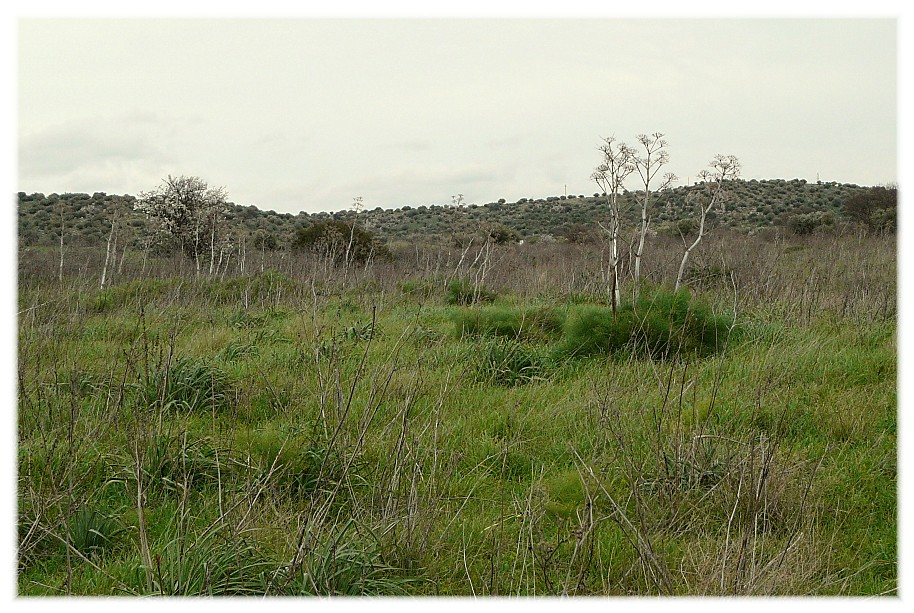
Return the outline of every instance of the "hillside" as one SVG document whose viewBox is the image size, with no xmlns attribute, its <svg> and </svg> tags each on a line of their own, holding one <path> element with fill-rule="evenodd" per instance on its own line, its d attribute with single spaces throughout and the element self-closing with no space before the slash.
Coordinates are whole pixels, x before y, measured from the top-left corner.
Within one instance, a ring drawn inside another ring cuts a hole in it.
<svg viewBox="0 0 914 613">
<path fill-rule="evenodd" d="M 521 199 L 511 204 L 502 200 L 481 205 L 468 204 L 458 216 L 450 207 L 438 205 L 384 209 L 380 207 L 359 213 L 360 222 L 384 240 L 391 241 L 424 240 L 490 224 L 501 224 L 517 232 L 521 239 L 553 239 L 579 240 L 595 230 L 598 222 L 606 219 L 604 199 L 593 194 Z M 57 243 L 62 220 L 68 244 L 90 246 L 104 244 L 115 210 L 125 217 L 134 242 L 146 234 L 146 219 L 132 209 L 136 197 L 129 195 L 88 194 L 78 193 L 50 194 L 18 192 L 18 229 L 20 246 L 50 245 Z M 802 179 L 758 180 L 736 181 L 731 202 L 723 212 L 712 214 L 715 225 L 749 233 L 768 226 L 786 225 L 792 216 L 819 212 L 830 213 L 840 220 L 845 199 L 866 187 L 832 182 L 810 183 Z M 287 246 L 297 229 L 325 219 L 352 219 L 355 211 L 288 214 L 232 203 L 226 216 L 228 224 L 245 229 L 253 239 L 281 249 Z M 681 186 L 657 195 L 653 226 L 656 231 L 675 231 L 676 224 L 695 215 L 685 199 L 694 186 Z M 636 212 L 633 204 L 631 211 L 633 220 Z"/>
</svg>

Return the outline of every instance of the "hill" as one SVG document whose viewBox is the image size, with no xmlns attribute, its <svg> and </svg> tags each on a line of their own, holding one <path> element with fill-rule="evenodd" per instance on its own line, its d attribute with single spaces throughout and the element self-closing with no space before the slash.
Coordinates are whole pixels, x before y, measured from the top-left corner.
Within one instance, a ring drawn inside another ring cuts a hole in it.
<svg viewBox="0 0 914 613">
<path fill-rule="evenodd" d="M 585 240 L 596 232 L 598 222 L 606 220 L 606 202 L 598 194 L 582 195 L 522 198 L 513 204 L 501 200 L 481 205 L 469 204 L 458 213 L 448 206 L 435 205 L 389 209 L 376 208 L 358 213 L 360 222 L 382 239 L 388 241 L 422 241 L 450 235 L 463 229 L 499 224 L 526 240 Z M 147 220 L 133 209 L 135 196 L 79 193 L 50 194 L 18 192 L 18 232 L 20 246 L 52 245 L 59 241 L 61 222 L 70 245 L 95 246 L 104 244 L 115 210 L 123 214 L 133 242 L 139 242 L 147 233 Z M 738 180 L 732 188 L 733 198 L 724 211 L 712 214 L 715 225 L 751 234 L 766 227 L 787 225 L 794 216 L 819 213 L 840 221 L 843 214 L 843 203 L 852 195 L 869 188 L 852 184 L 777 179 L 765 180 Z M 327 219 L 349 220 L 355 217 L 355 211 L 289 214 L 231 203 L 226 216 L 227 223 L 245 232 L 258 244 L 265 242 L 268 248 L 284 248 L 290 245 L 296 230 Z M 659 232 L 677 232 L 677 227 L 687 227 L 695 212 L 686 200 L 694 186 L 680 186 L 657 195 L 652 227 Z M 627 192 L 632 202 L 638 193 Z M 631 208 L 632 221 L 636 213 L 634 203 Z"/>
</svg>

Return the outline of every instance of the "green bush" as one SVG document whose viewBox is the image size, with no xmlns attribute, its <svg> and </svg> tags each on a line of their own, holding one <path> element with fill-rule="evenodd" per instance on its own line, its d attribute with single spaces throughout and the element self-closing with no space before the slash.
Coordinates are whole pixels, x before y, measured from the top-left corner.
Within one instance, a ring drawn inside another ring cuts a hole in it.
<svg viewBox="0 0 914 613">
<path fill-rule="evenodd" d="M 297 232 L 293 241 L 293 247 L 300 250 L 311 251 L 331 258 L 338 263 L 351 262 L 362 263 L 374 256 L 388 257 L 390 253 L 384 244 L 375 238 L 371 232 L 351 222 L 336 220 L 329 220 L 319 222 L 307 228 L 300 228 Z"/>
<path fill-rule="evenodd" d="M 165 542 L 152 544 L 154 564 L 152 571 L 154 593 L 170 596 L 263 595 L 276 566 L 265 558 L 247 539 L 235 537 L 228 539 L 214 531 L 180 537 L 173 528 L 166 536 Z M 138 568 L 133 581 L 136 590 L 146 592 L 145 572 Z M 177 525 L 179 521 L 176 516 L 172 521 L 172 525 Z"/>
<path fill-rule="evenodd" d="M 732 320 L 725 316 L 712 314 L 706 305 L 692 301 L 686 289 L 675 293 L 660 290 L 646 292 L 633 304 L 623 305 L 614 316 L 610 307 L 586 306 L 576 309 L 569 318 L 564 331 L 564 338 L 556 350 L 557 357 L 569 357 L 616 353 L 624 350 L 657 358 L 666 358 L 687 353 L 706 355 L 720 350 L 729 337 Z"/>
<path fill-rule="evenodd" d="M 420 298 L 428 298 L 432 296 L 435 290 L 435 284 L 430 280 L 427 279 L 423 280 L 411 280 L 403 281 L 400 285 L 400 289 L 403 294 Z"/>
<path fill-rule="evenodd" d="M 360 532 L 354 520 L 350 518 L 344 525 L 323 536 L 308 552 L 301 566 L 294 569 L 287 567 L 280 570 L 278 585 L 280 594 L 302 596 L 321 596 L 340 595 L 363 596 L 405 595 L 410 584 L 418 582 L 416 578 L 404 576 L 402 569 L 392 567 L 384 559 L 381 553 L 381 544 L 369 530 L 364 537 Z"/>
<path fill-rule="evenodd" d="M 98 292 L 90 302 L 91 310 L 97 313 L 101 313 L 121 309 L 131 304 L 140 305 L 145 305 L 166 294 L 171 285 L 167 280 L 157 279 L 137 279 L 126 283 L 109 287 Z"/>
<path fill-rule="evenodd" d="M 556 350 L 558 357 L 581 357 L 615 352 L 626 346 L 632 338 L 635 322 L 634 314 L 630 307 L 621 309 L 614 318 L 612 308 L 587 305 L 575 309 L 569 317 L 564 330 L 564 338 Z"/>
<path fill-rule="evenodd" d="M 288 295 L 301 287 L 301 282 L 292 279 L 288 276 L 275 270 L 267 270 L 256 274 L 223 281 L 214 281 L 203 286 L 207 297 L 213 301 L 224 304 L 236 303 L 246 301 L 250 304 L 265 303 L 271 304 L 277 302 L 284 295 Z"/>
<path fill-rule="evenodd" d="M 456 333 L 459 337 L 474 336 L 497 336 L 515 338 L 542 338 L 560 334 L 564 321 L 563 315 L 553 308 L 544 307 L 522 310 L 515 308 L 495 306 L 481 309 L 463 309 L 452 312 L 451 318 L 455 325 Z"/>
<path fill-rule="evenodd" d="M 344 475 L 345 462 L 339 453 L 318 438 L 307 438 L 303 435 L 285 432 L 278 429 L 269 428 L 262 430 L 242 433 L 237 443 L 244 453 L 249 454 L 262 478 L 269 475 L 274 489 L 279 493 L 297 497 L 307 496 L 320 487 L 333 487 Z"/>
</svg>

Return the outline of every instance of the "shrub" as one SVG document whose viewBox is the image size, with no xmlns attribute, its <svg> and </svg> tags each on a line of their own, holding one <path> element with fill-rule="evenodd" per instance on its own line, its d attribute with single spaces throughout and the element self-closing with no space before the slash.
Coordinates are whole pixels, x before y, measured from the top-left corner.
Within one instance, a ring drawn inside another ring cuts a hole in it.
<svg viewBox="0 0 914 613">
<path fill-rule="evenodd" d="M 830 226 L 834 225 L 834 216 L 829 212 L 820 212 L 793 215 L 787 222 L 789 229 L 798 235 L 808 235 L 813 233 L 819 226 Z"/>
<path fill-rule="evenodd" d="M 195 538 L 191 535 L 182 538 L 173 529 L 166 537 L 166 542 L 153 545 L 153 590 L 160 595 L 181 596 L 251 595 L 264 594 L 271 573 L 276 567 L 264 557 L 244 538 L 227 539 L 214 531 L 205 532 Z M 138 569 L 134 582 L 137 589 L 145 591 L 145 574 Z M 172 524 L 177 525 L 180 521 L 175 517 Z"/>
<path fill-rule="evenodd" d="M 498 245 L 515 243 L 520 240 L 520 234 L 515 230 L 503 224 L 496 224 L 488 230 L 489 237 Z"/>
<path fill-rule="evenodd" d="M 332 258 L 335 262 L 340 263 L 348 261 L 360 263 L 364 262 L 373 256 L 385 256 L 389 255 L 387 248 L 375 238 L 372 233 L 350 222 L 338 220 L 327 220 L 315 224 L 309 227 L 299 229 L 293 241 L 293 248 L 310 251 Z"/>
<path fill-rule="evenodd" d="M 428 298 L 434 293 L 435 285 L 432 281 L 425 279 L 427 280 L 411 280 L 403 281 L 400 285 L 400 289 L 403 294 L 420 298 Z"/>
<path fill-rule="evenodd" d="M 563 340 L 556 349 L 556 357 L 569 357 L 616 353 L 625 350 L 657 358 L 667 358 L 687 353 L 702 355 L 721 350 L 729 335 L 732 323 L 728 317 L 713 315 L 706 306 L 692 301 L 685 289 L 675 293 L 664 291 L 646 291 L 634 305 L 628 304 L 619 309 L 615 316 L 609 307 L 585 306 L 575 310 L 566 323 Z"/>
<path fill-rule="evenodd" d="M 277 303 L 280 297 L 299 288 L 301 284 L 282 273 L 275 270 L 266 270 L 253 275 L 219 282 L 210 283 L 204 286 L 208 298 L 214 301 L 222 303 L 236 303 L 246 301 L 252 304 L 259 302 L 270 303 Z"/>
<path fill-rule="evenodd" d="M 564 332 L 564 339 L 557 349 L 557 355 L 564 357 L 580 357 L 614 352 L 625 346 L 631 338 L 635 323 L 633 313 L 630 307 L 621 309 L 615 318 L 610 307 L 587 305 L 573 311 L 566 324 Z"/>
<path fill-rule="evenodd" d="M 186 486 L 191 488 L 216 483 L 220 475 L 217 450 L 208 439 L 190 439 L 186 434 L 172 435 L 159 432 L 152 435 L 147 442 L 143 462 L 144 479 L 157 491 L 173 491 Z"/>
<path fill-rule="evenodd" d="M 381 554 L 381 544 L 372 533 L 362 537 L 354 520 L 350 519 L 342 526 L 325 535 L 308 552 L 301 566 L 294 569 L 287 567 L 281 570 L 279 585 L 281 594 L 294 595 L 340 595 L 363 596 L 406 595 L 405 587 L 415 582 L 414 578 L 403 576 L 402 570 L 388 565 Z"/>
<path fill-rule="evenodd" d="M 635 339 L 640 348 L 646 349 L 654 356 L 665 357 L 669 355 L 692 352 L 703 355 L 721 350 L 727 340 L 733 323 L 731 318 L 721 315 L 714 315 L 706 305 L 692 300 L 687 290 L 672 293 L 660 290 L 644 292 L 635 305 L 635 311 L 639 326 L 636 330 Z"/>
<path fill-rule="evenodd" d="M 238 444 L 251 458 L 262 479 L 268 474 L 277 493 L 298 497 L 307 496 L 322 485 L 326 487 L 336 483 L 345 476 L 344 459 L 318 437 L 309 438 L 271 428 L 252 432 L 241 433 Z"/>
<path fill-rule="evenodd" d="M 704 288 L 723 286 L 728 286 L 730 283 L 730 275 L 732 270 L 726 267 L 722 268 L 716 265 L 696 265 L 691 267 L 687 270 L 683 279 L 684 284 L 691 287 Z"/>
<path fill-rule="evenodd" d="M 121 309 L 129 305 L 148 304 L 166 294 L 171 285 L 168 281 L 160 279 L 137 279 L 126 283 L 107 288 L 98 292 L 91 303 L 93 311 L 99 313 Z"/>
<path fill-rule="evenodd" d="M 844 204 L 844 214 L 848 217 L 865 225 L 872 231 L 884 230 L 894 231 L 897 212 L 897 188 L 875 187 L 864 191 L 856 193 L 848 198 Z"/>
</svg>

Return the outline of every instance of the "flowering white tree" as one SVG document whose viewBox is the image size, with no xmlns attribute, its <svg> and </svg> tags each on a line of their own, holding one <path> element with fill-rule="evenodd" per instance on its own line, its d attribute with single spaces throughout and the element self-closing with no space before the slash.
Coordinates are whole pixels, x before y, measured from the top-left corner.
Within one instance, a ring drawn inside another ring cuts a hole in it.
<svg viewBox="0 0 914 613">
<path fill-rule="evenodd" d="M 201 273 L 201 260 L 208 246 L 211 275 L 215 265 L 218 228 L 227 208 L 225 187 L 211 188 L 201 178 L 184 176 L 174 177 L 169 175 L 160 186 L 149 192 L 141 192 L 134 208 L 144 213 L 150 218 L 158 222 L 159 231 L 178 243 L 185 254 L 195 259 L 197 274 Z"/>
</svg>

